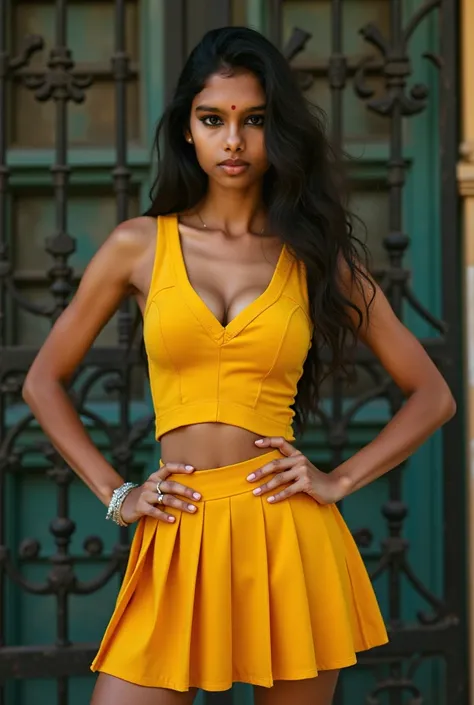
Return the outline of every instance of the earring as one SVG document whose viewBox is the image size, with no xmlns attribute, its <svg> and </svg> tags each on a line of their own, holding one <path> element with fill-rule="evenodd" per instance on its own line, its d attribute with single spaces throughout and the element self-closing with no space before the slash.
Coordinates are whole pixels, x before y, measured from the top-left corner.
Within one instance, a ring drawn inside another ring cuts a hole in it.
<svg viewBox="0 0 474 705">
<path fill-rule="evenodd" d="M 190 144 L 193 142 L 192 137 L 188 137 L 187 140 Z"/>
</svg>

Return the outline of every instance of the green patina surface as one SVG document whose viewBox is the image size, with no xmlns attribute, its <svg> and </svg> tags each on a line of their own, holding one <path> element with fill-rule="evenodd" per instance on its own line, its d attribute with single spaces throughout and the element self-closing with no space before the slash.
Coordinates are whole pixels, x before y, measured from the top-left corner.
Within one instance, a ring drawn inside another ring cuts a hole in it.
<svg viewBox="0 0 474 705">
<path fill-rule="evenodd" d="M 435 70 L 420 57 L 425 50 L 435 50 L 436 27 L 434 17 L 424 22 L 413 36 L 410 48 L 415 79 L 430 86 L 429 108 L 404 126 L 405 154 L 409 165 L 404 196 L 404 227 L 412 239 L 406 262 L 412 272 L 412 285 L 417 296 L 432 313 L 439 314 L 441 281 L 439 210 L 438 136 Z M 69 231 L 77 240 L 77 250 L 70 262 L 80 273 L 116 221 L 111 172 L 114 164 L 113 83 L 104 75 L 88 93 L 85 104 L 70 108 L 70 164 L 74 167 L 69 200 Z M 8 158 L 12 169 L 10 206 L 16 270 L 44 272 L 52 263 L 44 250 L 44 239 L 52 232 L 54 215 L 49 166 L 53 160 L 54 116 L 52 104 L 39 105 L 25 89 L 15 90 L 15 111 Z M 134 179 L 129 215 L 140 212 L 146 204 L 149 185 L 149 149 L 155 123 L 163 107 L 164 70 L 161 50 L 164 32 L 162 0 L 142 0 L 139 10 L 130 2 L 127 17 L 129 48 L 137 73 L 129 88 L 129 159 Z M 388 263 L 381 241 L 388 231 L 388 193 L 385 182 L 390 122 L 368 112 L 349 84 L 343 98 L 345 147 L 356 158 L 354 207 L 368 225 L 368 239 L 377 267 Z M 437 434 L 409 462 L 404 472 L 404 492 L 411 511 L 405 526 L 411 557 L 419 578 L 435 593 L 441 591 L 442 555 L 441 439 Z M 8 479 L 8 525 L 9 545 L 18 546 L 25 537 L 36 536 L 43 545 L 38 561 L 24 563 L 23 574 L 31 580 L 43 580 L 49 568 L 47 558 L 55 548 L 47 525 L 56 512 L 56 491 L 45 476 L 43 458 L 29 456 L 27 471 Z M 77 572 L 82 579 L 92 578 L 101 570 L 118 535 L 104 519 L 104 508 L 78 480 L 74 482 L 71 494 L 71 515 L 77 526 L 70 549 L 78 559 Z M 113 50 L 113 3 L 76 3 L 71 3 L 68 26 L 70 46 L 77 62 L 106 69 Z M 51 598 L 37 597 L 12 589 L 8 595 L 8 644 L 54 643 L 56 602 Z M 314 34 L 298 62 L 323 61 L 330 53 L 329 36 L 330 2 L 286 1 L 283 14 L 284 40 L 296 25 Z M 375 566 L 381 541 L 388 534 L 380 509 L 387 496 L 388 480 L 384 478 L 345 501 L 345 515 L 351 528 L 368 527 L 375 536 L 372 545 L 363 551 L 370 569 Z M 73 597 L 70 602 L 70 637 L 73 642 L 99 640 L 111 612 L 118 586 L 118 578 L 90 597 Z M 365 45 L 357 30 L 368 21 L 374 22 L 388 35 L 388 3 L 380 0 L 352 0 L 344 4 L 344 51 L 355 58 L 373 50 Z M 54 5 L 46 2 L 19 3 L 15 23 L 17 38 L 29 32 L 42 33 L 50 47 L 54 30 Z M 375 402 L 360 412 L 351 430 L 348 455 L 370 440 L 388 418 L 386 406 Z M 55 701 L 55 684 L 44 679 L 9 685 L 7 705 L 31 705 Z M 39 344 L 48 331 L 46 322 L 23 312 L 17 316 L 11 333 L 18 344 Z M 248 0 L 235 6 L 234 20 L 265 30 L 266 1 Z M 442 669 L 428 664 L 417 676 L 428 702 L 438 704 Z M 314 429 L 299 444 L 316 464 L 327 465 L 330 460 L 322 433 Z M 354 704 L 361 702 L 372 682 L 371 673 L 352 669 L 344 676 Z M 137 477 L 156 468 L 160 451 L 150 438 L 135 459 Z M 70 679 L 70 705 L 86 703 L 94 678 Z M 403 590 L 403 618 L 414 619 L 418 609 L 426 607 L 407 584 Z M 103 557 L 87 558 L 82 544 L 89 535 L 101 535 L 105 544 Z M 110 422 L 117 418 L 117 408 L 98 394 L 90 405 Z M 329 92 L 324 78 L 311 88 L 311 97 L 330 113 Z M 429 326 L 408 310 L 405 321 L 418 336 L 434 335 Z M 150 404 L 146 389 L 132 403 L 132 416 L 140 417 Z M 252 703 L 250 687 L 234 686 L 234 702 L 243 705 Z M 101 335 L 98 345 L 114 344 L 116 334 L 113 320 Z M 388 614 L 386 578 L 375 584 L 384 612 Z M 31 282 L 23 291 L 30 298 L 47 298 L 47 292 Z M 25 414 L 24 408 L 11 408 L 8 417 L 11 424 Z M 420 2 L 405 0 L 405 16 L 410 17 Z M 95 431 L 94 438 L 106 453 L 105 439 Z M 378 78 L 372 82 L 379 92 L 384 88 Z"/>
</svg>

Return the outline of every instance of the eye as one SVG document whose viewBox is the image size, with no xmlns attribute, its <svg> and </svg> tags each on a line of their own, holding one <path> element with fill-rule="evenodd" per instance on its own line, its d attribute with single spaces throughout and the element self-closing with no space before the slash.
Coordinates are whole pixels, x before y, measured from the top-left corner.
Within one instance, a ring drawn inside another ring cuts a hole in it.
<svg viewBox="0 0 474 705">
<path fill-rule="evenodd" d="M 219 126 L 222 122 L 220 118 L 216 115 L 209 115 L 199 119 L 203 122 L 202 123 L 208 126 L 214 127 Z"/>
<path fill-rule="evenodd" d="M 256 115 L 250 115 L 247 119 L 252 126 L 263 126 L 264 122 L 264 116 L 255 114 Z"/>
</svg>

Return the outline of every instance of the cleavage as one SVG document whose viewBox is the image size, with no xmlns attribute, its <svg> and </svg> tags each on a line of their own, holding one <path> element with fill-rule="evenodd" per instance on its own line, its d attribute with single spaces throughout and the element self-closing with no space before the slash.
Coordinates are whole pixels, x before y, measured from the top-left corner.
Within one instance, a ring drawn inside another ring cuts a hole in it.
<svg viewBox="0 0 474 705">
<path fill-rule="evenodd" d="M 247 287 L 236 294 L 224 296 L 216 287 L 211 288 L 203 283 L 202 287 L 198 285 L 193 285 L 193 289 L 209 310 L 219 322 L 224 327 L 228 325 L 253 302 L 261 296 L 265 289 L 262 290 L 256 287 Z M 230 303 L 225 303 L 227 299 Z"/>
<path fill-rule="evenodd" d="M 276 265 L 264 260 L 235 261 L 231 259 L 233 253 L 223 253 L 212 256 L 209 252 L 200 251 L 195 247 L 192 252 L 186 251 L 184 258 L 189 282 L 193 290 L 210 312 L 223 327 L 228 325 L 265 292 L 269 285 Z"/>
</svg>

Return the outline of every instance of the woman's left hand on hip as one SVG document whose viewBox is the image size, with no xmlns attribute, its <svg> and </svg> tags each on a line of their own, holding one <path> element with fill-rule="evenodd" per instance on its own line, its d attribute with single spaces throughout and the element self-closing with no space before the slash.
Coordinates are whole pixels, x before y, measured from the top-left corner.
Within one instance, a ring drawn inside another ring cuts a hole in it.
<svg viewBox="0 0 474 705">
<path fill-rule="evenodd" d="M 257 488 L 252 492 L 258 496 L 271 492 L 273 493 L 266 500 L 273 503 L 278 502 L 298 493 L 306 493 L 321 504 L 332 504 L 343 498 L 344 492 L 338 479 L 319 470 L 299 451 L 282 437 L 266 437 L 256 441 L 257 447 L 277 448 L 286 457 L 274 459 L 249 475 L 246 479 L 250 482 L 255 482 L 272 473 L 272 478 Z M 287 485 L 290 481 L 292 483 L 283 490 L 275 492 L 282 485 Z"/>
</svg>

